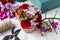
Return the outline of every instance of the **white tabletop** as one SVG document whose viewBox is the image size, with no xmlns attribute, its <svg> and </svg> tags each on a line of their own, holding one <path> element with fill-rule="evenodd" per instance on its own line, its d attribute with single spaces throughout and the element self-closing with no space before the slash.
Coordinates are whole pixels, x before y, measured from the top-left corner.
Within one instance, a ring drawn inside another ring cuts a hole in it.
<svg viewBox="0 0 60 40">
<path fill-rule="evenodd" d="M 21 31 L 18 36 L 21 40 L 60 40 L 60 27 L 58 26 L 58 28 L 56 29 L 58 34 L 57 34 L 54 31 L 53 32 L 46 32 L 45 35 L 43 36 L 40 35 L 40 30 L 37 27 L 36 30 L 34 32 L 28 34 L 23 31 L 23 30 L 21 30 Z M 58 13 L 56 17 L 60 18 L 60 8 L 57 8 L 48 12 L 47 12 L 47 17 L 53 17 L 57 10 L 59 11 L 57 12 Z M 16 30 L 21 28 L 22 29 L 20 25 L 20 22 L 17 20 L 16 19 L 11 19 L 12 22 L 13 24 L 16 25 Z M 3 37 L 5 37 L 6 35 L 10 35 L 11 34 L 11 29 L 3 33 L 0 34 L 0 40 L 2 40 Z M 44 18 L 45 16 L 44 16 L 45 14 L 42 14 L 42 16 Z M 60 22 L 60 21 L 57 21 Z M 60 25 L 60 24 L 59 25 Z"/>
</svg>

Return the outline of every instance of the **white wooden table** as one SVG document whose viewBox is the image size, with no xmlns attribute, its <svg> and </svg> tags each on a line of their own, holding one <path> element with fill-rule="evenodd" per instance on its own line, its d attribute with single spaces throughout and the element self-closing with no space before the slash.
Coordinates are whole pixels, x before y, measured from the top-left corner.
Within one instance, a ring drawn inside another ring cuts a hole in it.
<svg viewBox="0 0 60 40">
<path fill-rule="evenodd" d="M 18 36 L 21 40 L 60 40 L 60 24 L 59 25 L 57 29 L 57 33 L 58 33 L 57 35 L 54 31 L 52 32 L 46 32 L 44 36 L 41 36 L 40 34 L 40 30 L 38 28 L 33 32 L 28 34 L 26 33 L 22 30 L 21 30 L 21 31 Z M 58 13 L 56 17 L 60 18 L 60 8 L 57 8 L 48 12 L 47 13 L 47 17 L 53 17 L 57 10 L 58 10 L 57 14 Z M 16 29 L 14 30 L 20 29 L 21 28 L 22 29 L 21 26 L 20 27 L 20 22 L 19 21 L 15 19 L 11 19 L 12 22 L 15 26 L 16 24 Z M 0 34 L 0 40 L 3 40 L 1 39 L 7 35 L 10 35 L 11 33 L 11 29 L 5 32 Z M 46 14 L 42 14 L 43 19 L 45 16 L 44 15 Z M 60 23 L 60 21 L 58 21 L 59 23 Z"/>
</svg>

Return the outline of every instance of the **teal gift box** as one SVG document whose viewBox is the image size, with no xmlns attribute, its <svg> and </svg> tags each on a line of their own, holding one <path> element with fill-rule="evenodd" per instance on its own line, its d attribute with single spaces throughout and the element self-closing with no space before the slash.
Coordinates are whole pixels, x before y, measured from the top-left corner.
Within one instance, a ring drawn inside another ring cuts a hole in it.
<svg viewBox="0 0 60 40">
<path fill-rule="evenodd" d="M 41 11 L 42 13 L 46 12 L 55 8 L 60 7 L 60 0 L 29 0 L 36 5 L 37 5 L 37 6 Z"/>
</svg>

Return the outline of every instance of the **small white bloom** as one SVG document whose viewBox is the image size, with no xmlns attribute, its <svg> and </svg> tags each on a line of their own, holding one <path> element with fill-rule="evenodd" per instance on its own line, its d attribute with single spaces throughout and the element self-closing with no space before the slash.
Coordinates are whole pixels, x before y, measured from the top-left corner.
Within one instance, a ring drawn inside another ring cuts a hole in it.
<svg viewBox="0 0 60 40">
<path fill-rule="evenodd" d="M 35 7 L 30 7 L 29 10 L 33 11 L 35 14 L 36 12 L 34 8 Z"/>
<path fill-rule="evenodd" d="M 34 8 L 35 7 L 30 7 L 27 11 L 26 13 L 28 13 L 34 16 L 36 12 Z"/>
<path fill-rule="evenodd" d="M 32 23 L 30 24 L 35 26 L 39 23 L 32 21 L 34 20 L 29 21 Z"/>
<path fill-rule="evenodd" d="M 26 13 L 33 15 L 34 15 L 33 11 L 27 11 Z"/>
</svg>

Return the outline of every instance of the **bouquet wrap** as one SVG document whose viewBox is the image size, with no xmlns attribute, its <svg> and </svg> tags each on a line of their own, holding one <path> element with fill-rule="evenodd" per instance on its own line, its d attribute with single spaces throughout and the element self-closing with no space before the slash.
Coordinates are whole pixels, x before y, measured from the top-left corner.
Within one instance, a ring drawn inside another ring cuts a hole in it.
<svg viewBox="0 0 60 40">
<path fill-rule="evenodd" d="M 13 26 L 12 22 L 8 19 L 7 19 L 0 21 L 0 33 L 5 31 L 13 27 Z"/>
</svg>

